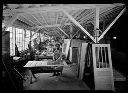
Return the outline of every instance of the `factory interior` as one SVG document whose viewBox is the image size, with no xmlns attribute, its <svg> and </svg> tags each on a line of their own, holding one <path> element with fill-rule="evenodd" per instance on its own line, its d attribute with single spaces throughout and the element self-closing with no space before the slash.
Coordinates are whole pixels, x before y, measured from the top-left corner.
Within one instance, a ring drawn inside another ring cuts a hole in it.
<svg viewBox="0 0 128 93">
<path fill-rule="evenodd" d="M 114 3 L 112 4 L 3 4 L 2 27 L 2 89 L 10 91 L 12 90 L 16 91 L 29 90 L 89 90 L 87 91 L 95 90 L 108 90 L 112 91 L 119 92 L 125 91 L 127 86 L 128 74 L 126 71 L 127 66 L 126 63 L 126 53 L 119 50 L 121 47 L 124 52 L 126 45 L 123 45 L 125 41 L 120 41 L 120 46 L 117 45 L 117 41 L 119 37 L 115 34 L 119 31 L 114 24 L 119 24 L 120 20 L 125 21 L 122 17 L 126 15 L 126 5 L 123 3 Z M 123 31 L 119 32 L 123 34 Z"/>
</svg>

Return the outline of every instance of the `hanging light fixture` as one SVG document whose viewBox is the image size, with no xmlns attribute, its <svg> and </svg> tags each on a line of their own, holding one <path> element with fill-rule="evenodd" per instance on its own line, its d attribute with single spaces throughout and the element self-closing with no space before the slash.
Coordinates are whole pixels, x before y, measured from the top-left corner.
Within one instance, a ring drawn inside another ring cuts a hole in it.
<svg viewBox="0 0 128 93">
<path fill-rule="evenodd" d="M 86 37 L 87 36 L 82 37 L 85 39 Z"/>
</svg>

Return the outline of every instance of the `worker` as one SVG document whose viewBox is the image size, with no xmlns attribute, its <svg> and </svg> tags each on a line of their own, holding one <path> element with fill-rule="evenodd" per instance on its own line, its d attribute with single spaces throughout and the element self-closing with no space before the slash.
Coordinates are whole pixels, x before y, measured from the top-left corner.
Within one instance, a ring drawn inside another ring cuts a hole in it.
<svg viewBox="0 0 128 93">
<path fill-rule="evenodd" d="M 33 51 L 35 51 L 31 46 L 31 40 L 28 45 L 29 50 L 29 54 L 30 58 L 29 56 L 30 59 L 28 60 L 32 60 L 31 61 L 35 59 L 35 52 Z"/>
<path fill-rule="evenodd" d="M 19 53 L 17 45 L 15 43 L 15 56 L 19 57 L 20 55 L 20 53 Z"/>
<path fill-rule="evenodd" d="M 64 56 L 61 52 L 60 54 L 58 49 L 58 53 L 54 53 L 57 54 L 58 58 L 55 60 L 55 64 L 61 64 L 61 61 L 62 63 L 64 59 L 63 55 Z M 62 75 L 63 66 L 61 66 L 53 68 L 57 71 L 54 71 L 53 76 L 57 76 Z M 58 57 L 58 55 L 59 55 L 59 56 Z"/>
</svg>

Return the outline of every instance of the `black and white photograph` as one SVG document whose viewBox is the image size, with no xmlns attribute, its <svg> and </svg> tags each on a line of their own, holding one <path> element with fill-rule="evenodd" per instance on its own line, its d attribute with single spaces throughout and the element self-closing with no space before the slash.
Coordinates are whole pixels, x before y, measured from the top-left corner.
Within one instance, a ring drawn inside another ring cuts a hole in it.
<svg viewBox="0 0 128 93">
<path fill-rule="evenodd" d="M 106 3 L 76 4 L 8 4 L 10 3 L 3 4 L 2 17 L 2 45 L 1 43 L 2 51 L 2 68 L 1 66 L 2 72 L 2 87 L 1 85 L 2 90 L 14 91 L 33 90 L 76 90 L 99 91 L 111 91 L 117 93 L 126 93 L 128 86 L 128 81 L 127 48 L 127 34 L 128 14 L 128 10 L 127 6 L 125 2 L 121 2 L 119 3 L 115 2 L 104 4 Z"/>
</svg>

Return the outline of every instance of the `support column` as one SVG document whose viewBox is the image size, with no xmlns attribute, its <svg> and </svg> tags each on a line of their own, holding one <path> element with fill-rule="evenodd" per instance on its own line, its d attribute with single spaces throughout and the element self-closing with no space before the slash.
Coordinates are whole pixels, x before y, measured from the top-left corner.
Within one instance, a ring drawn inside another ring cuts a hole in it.
<svg viewBox="0 0 128 93">
<path fill-rule="evenodd" d="M 94 30 L 95 32 L 94 31 L 95 39 L 96 43 L 100 43 L 98 42 L 99 32 L 99 13 L 100 9 L 98 8 L 96 8 L 96 12 L 94 13 L 96 13 L 95 18 L 95 25 Z"/>
</svg>

